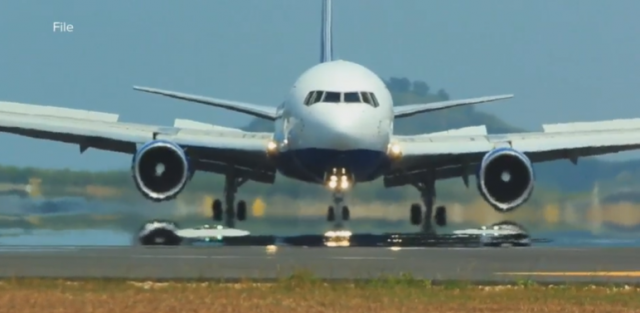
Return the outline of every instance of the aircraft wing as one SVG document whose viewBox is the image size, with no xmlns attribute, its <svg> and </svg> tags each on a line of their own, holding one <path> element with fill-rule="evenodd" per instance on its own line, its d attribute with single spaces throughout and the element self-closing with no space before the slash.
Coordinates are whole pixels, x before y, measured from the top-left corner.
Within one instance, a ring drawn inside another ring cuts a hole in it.
<svg viewBox="0 0 640 313">
<path fill-rule="evenodd" d="M 501 135 L 473 134 L 466 135 L 460 134 L 425 136 L 426 135 L 408 136 L 394 136 L 394 142 L 399 146 L 402 156 L 395 164 L 393 169 L 385 177 L 385 186 L 391 187 L 409 184 L 430 171 L 438 179 L 462 177 L 468 185 L 467 176 L 473 173 L 486 153 L 496 148 L 511 148 L 525 154 L 534 163 L 563 159 L 567 159 L 576 164 L 579 158 L 640 149 L 640 119 L 591 123 L 594 127 L 590 129 L 588 123 L 574 123 L 580 127 L 572 128 L 570 124 L 545 125 L 545 132 L 518 133 Z M 616 129 L 616 124 L 624 126 Z"/>
<path fill-rule="evenodd" d="M 207 105 L 226 109 L 251 115 L 257 117 L 269 120 L 275 120 L 277 117 L 277 108 L 273 107 L 248 103 L 222 99 L 212 98 L 201 96 L 177 92 L 145 87 L 134 86 L 133 89 L 136 90 L 160 95 L 182 100 L 199 103 Z"/>
<path fill-rule="evenodd" d="M 401 118 L 411 116 L 420 113 L 433 111 L 460 106 L 474 104 L 489 102 L 505 99 L 512 98 L 514 95 L 500 95 L 498 96 L 492 96 L 475 98 L 458 100 L 454 100 L 437 102 L 418 104 L 413 104 L 397 106 L 393 108 L 395 118 Z"/>
<path fill-rule="evenodd" d="M 266 156 L 266 146 L 272 137 L 271 133 L 254 133 L 220 127 L 202 128 L 194 128 L 170 126 L 159 126 L 118 122 L 118 115 L 106 113 L 36 105 L 5 102 L 0 102 L 0 132 L 15 134 L 28 137 L 73 144 L 78 146 L 81 153 L 90 148 L 129 154 L 135 154 L 139 145 L 155 139 L 171 141 L 183 147 L 192 160 L 196 170 L 213 172 L 223 174 L 228 170 L 226 164 L 235 164 L 242 173 L 248 179 L 271 184 L 275 178 L 275 169 Z M 176 125 L 185 124 L 185 120 L 177 120 Z"/>
</svg>

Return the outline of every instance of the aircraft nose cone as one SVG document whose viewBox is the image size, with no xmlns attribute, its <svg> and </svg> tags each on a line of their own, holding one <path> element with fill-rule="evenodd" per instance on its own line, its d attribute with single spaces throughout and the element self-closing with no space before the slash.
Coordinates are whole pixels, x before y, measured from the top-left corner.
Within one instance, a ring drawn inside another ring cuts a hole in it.
<svg viewBox="0 0 640 313">
<path fill-rule="evenodd" d="M 363 139 L 363 133 L 367 131 L 366 126 L 357 114 L 349 116 L 351 114 L 341 114 L 338 116 L 335 115 L 325 122 L 330 127 L 327 127 L 327 137 L 336 149 L 347 149 L 357 144 L 357 142 Z"/>
<path fill-rule="evenodd" d="M 362 106 L 330 103 L 320 103 L 311 108 L 313 114 L 307 115 L 303 123 L 306 125 L 301 129 L 299 134 L 300 142 L 304 144 L 313 142 L 317 146 L 325 149 L 346 150 L 371 149 L 378 149 L 382 144 L 378 132 L 378 124 L 373 116 L 368 116 Z"/>
<path fill-rule="evenodd" d="M 332 147 L 336 149 L 341 149 L 339 150 L 348 149 L 354 145 L 352 144 L 358 140 L 357 136 L 347 130 L 339 129 L 334 129 L 331 133 L 327 134 Z"/>
</svg>

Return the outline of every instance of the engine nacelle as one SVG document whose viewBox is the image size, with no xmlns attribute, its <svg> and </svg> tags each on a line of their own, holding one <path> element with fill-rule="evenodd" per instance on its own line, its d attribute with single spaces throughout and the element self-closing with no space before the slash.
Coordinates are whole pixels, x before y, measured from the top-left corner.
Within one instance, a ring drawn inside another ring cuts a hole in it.
<svg viewBox="0 0 640 313">
<path fill-rule="evenodd" d="M 180 245 L 183 239 L 177 234 L 179 227 L 176 223 L 164 220 L 154 220 L 144 224 L 139 231 L 135 242 L 141 245 Z"/>
<path fill-rule="evenodd" d="M 479 191 L 486 201 L 498 212 L 507 212 L 513 210 L 526 202 L 532 193 L 535 181 L 533 168 L 531 163 L 527 156 L 511 148 L 498 148 L 487 153 L 484 157 L 479 167 L 477 177 L 477 183 Z"/>
<path fill-rule="evenodd" d="M 146 144 L 139 149 L 133 157 L 132 164 L 132 173 L 133 179 L 137 188 L 146 198 L 157 202 L 170 200 L 176 197 L 184 188 L 192 176 L 189 161 L 182 148 L 174 143 L 167 141 L 156 140 Z"/>
</svg>

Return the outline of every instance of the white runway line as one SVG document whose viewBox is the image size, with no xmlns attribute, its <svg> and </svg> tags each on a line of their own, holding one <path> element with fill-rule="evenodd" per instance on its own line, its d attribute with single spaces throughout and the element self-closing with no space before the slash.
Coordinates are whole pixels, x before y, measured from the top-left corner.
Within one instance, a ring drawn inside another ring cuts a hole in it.
<svg viewBox="0 0 640 313">
<path fill-rule="evenodd" d="M 131 257 L 138 258 L 163 258 L 186 259 L 231 259 L 252 258 L 265 258 L 263 257 L 256 257 L 234 256 L 219 256 L 199 255 L 135 255 Z"/>
<path fill-rule="evenodd" d="M 329 257 L 329 259 L 338 260 L 394 260 L 397 258 L 391 257 Z"/>
<path fill-rule="evenodd" d="M 78 250 L 77 248 L 69 247 L 64 247 L 60 248 L 56 247 L 30 247 L 14 246 L 16 247 L 8 246 L 0 246 L 0 253 L 13 253 L 17 252 L 24 253 L 50 252 L 73 252 Z"/>
</svg>

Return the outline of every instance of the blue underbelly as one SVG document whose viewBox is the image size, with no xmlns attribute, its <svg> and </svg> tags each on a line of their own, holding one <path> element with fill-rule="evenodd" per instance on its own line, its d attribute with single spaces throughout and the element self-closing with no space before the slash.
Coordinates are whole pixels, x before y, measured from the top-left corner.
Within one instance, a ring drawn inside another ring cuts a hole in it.
<svg viewBox="0 0 640 313">
<path fill-rule="evenodd" d="M 326 149 L 309 148 L 309 149 L 292 150 L 281 153 L 278 157 L 278 169 L 283 175 L 302 180 L 322 183 L 325 173 L 332 168 L 344 168 L 354 175 L 356 182 L 364 182 L 373 180 L 381 176 L 388 167 L 388 159 L 386 154 L 382 151 L 368 150 L 364 149 L 341 151 Z"/>
</svg>

